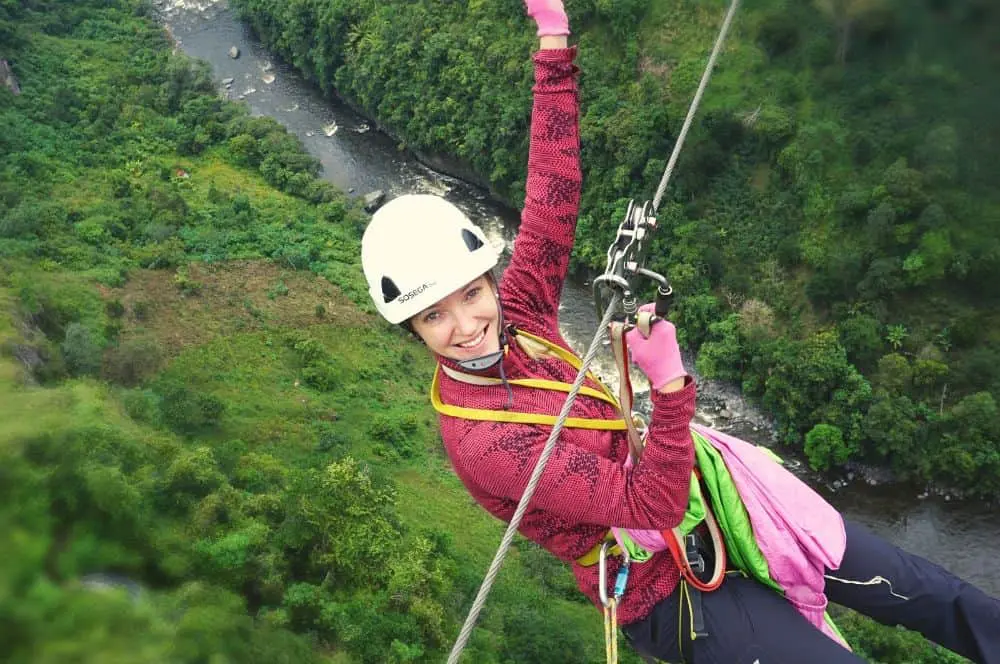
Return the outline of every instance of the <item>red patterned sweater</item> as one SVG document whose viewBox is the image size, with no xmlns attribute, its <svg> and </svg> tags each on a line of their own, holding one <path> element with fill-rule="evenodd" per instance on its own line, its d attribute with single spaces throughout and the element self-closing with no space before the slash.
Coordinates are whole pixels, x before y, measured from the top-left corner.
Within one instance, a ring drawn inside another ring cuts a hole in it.
<svg viewBox="0 0 1000 664">
<path fill-rule="evenodd" d="M 678 525 L 686 508 L 694 454 L 689 425 L 694 412 L 695 387 L 692 382 L 675 394 L 655 394 L 647 444 L 641 463 L 629 472 L 622 467 L 628 450 L 626 433 L 564 428 L 519 529 L 521 534 L 571 564 L 580 589 L 598 605 L 598 566 L 582 567 L 573 562 L 598 544 L 610 526 L 664 529 Z M 500 295 L 507 322 L 569 348 L 557 329 L 557 309 L 574 239 L 581 184 L 575 49 L 542 50 L 534 56 L 535 81 L 525 205 L 512 259 L 500 283 Z M 551 430 L 546 426 L 473 421 L 441 416 L 442 441 L 457 474 L 477 502 L 499 519 L 509 522 Z M 624 625 L 641 619 L 674 590 L 680 573 L 668 553 L 659 553 L 645 563 L 633 565 L 628 586 L 618 610 L 619 621 Z M 576 372 L 557 358 L 530 359 L 514 342 L 502 363 L 508 378 L 539 377 L 572 383 Z M 444 403 L 484 409 L 503 409 L 509 396 L 504 386 L 486 387 L 460 383 L 441 374 L 441 396 Z M 558 414 L 566 396 L 561 393 L 514 386 L 514 410 Z M 615 418 L 614 408 L 600 400 L 580 395 L 570 414 L 576 417 Z M 609 584 L 613 584 L 618 563 L 616 558 L 607 563 Z"/>
</svg>

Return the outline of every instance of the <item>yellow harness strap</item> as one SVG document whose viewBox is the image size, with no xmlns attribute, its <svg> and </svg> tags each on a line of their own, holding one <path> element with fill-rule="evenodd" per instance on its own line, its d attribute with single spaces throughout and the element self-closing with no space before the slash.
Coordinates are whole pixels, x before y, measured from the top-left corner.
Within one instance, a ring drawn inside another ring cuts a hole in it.
<svg viewBox="0 0 1000 664">
<path fill-rule="evenodd" d="M 559 416 L 530 412 L 470 408 L 446 404 L 442 401 L 440 393 L 440 375 L 442 371 L 451 378 L 468 384 L 490 386 L 503 384 L 501 379 L 463 373 L 439 364 L 435 371 L 430 391 L 431 403 L 435 410 L 444 415 L 471 420 L 505 422 L 525 424 L 538 424 L 554 426 Z M 615 430 L 626 431 L 629 425 L 620 417 L 613 420 L 571 417 L 565 421 L 565 427 L 595 430 Z M 582 365 L 582 360 L 569 351 L 543 338 L 518 330 L 514 339 L 523 336 L 544 347 L 549 352 L 578 370 Z M 572 388 L 572 384 L 544 379 L 526 378 L 508 380 L 509 384 L 532 388 L 568 393 Z M 619 403 L 609 388 L 588 372 L 588 377 L 597 384 L 600 389 L 581 386 L 580 393 L 613 405 L 621 413 Z"/>
<path fill-rule="evenodd" d="M 526 378 L 528 379 L 514 379 L 508 380 L 508 384 L 532 388 L 563 392 L 568 393 L 572 386 L 571 384 L 545 379 Z M 501 379 L 490 377 L 466 374 L 440 364 L 439 369 L 446 375 L 455 380 L 469 384 L 485 386 L 502 385 Z M 578 393 L 607 402 L 617 408 L 619 403 L 606 393 L 583 385 Z"/>
<path fill-rule="evenodd" d="M 601 549 L 605 541 L 614 541 L 614 534 L 610 529 L 603 539 L 596 543 L 594 547 L 585 554 L 576 559 L 576 563 L 583 567 L 593 566 L 599 562 Z M 616 543 L 607 550 L 607 554 L 619 557 L 622 553 L 622 547 Z"/>
</svg>

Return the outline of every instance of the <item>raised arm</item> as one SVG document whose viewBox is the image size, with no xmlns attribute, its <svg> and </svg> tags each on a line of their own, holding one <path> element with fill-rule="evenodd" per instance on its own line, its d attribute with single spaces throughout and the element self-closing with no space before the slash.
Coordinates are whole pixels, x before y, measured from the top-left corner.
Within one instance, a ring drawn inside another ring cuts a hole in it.
<svg viewBox="0 0 1000 664">
<path fill-rule="evenodd" d="M 557 334 L 557 310 L 573 244 L 579 207 L 581 182 L 577 69 L 574 65 L 575 49 L 567 47 L 568 24 L 561 0 L 526 0 L 527 10 L 538 25 L 540 49 L 533 57 L 535 68 L 526 191 L 521 224 L 515 243 L 514 253 L 501 285 L 501 294 L 508 319 L 548 338 Z"/>
</svg>

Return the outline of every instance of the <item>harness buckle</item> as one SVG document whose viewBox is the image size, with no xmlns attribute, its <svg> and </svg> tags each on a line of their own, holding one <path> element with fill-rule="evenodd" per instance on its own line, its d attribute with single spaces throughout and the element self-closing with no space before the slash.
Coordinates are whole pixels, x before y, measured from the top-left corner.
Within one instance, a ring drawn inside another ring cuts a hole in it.
<svg viewBox="0 0 1000 664">
<path fill-rule="evenodd" d="M 707 568 L 705 559 L 699 546 L 698 537 L 692 532 L 685 536 L 685 547 L 689 565 L 693 572 L 698 575 L 703 574 Z"/>
</svg>

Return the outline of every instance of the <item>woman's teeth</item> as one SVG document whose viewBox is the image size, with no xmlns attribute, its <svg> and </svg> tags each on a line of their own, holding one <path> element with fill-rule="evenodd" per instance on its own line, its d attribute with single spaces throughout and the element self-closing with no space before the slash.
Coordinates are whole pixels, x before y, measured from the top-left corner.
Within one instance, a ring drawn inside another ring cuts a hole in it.
<svg viewBox="0 0 1000 664">
<path fill-rule="evenodd" d="M 462 343 L 457 345 L 462 348 L 471 348 L 476 346 L 480 344 L 484 338 L 486 333 L 485 328 L 476 338 L 470 341 Z"/>
</svg>

